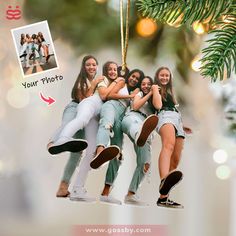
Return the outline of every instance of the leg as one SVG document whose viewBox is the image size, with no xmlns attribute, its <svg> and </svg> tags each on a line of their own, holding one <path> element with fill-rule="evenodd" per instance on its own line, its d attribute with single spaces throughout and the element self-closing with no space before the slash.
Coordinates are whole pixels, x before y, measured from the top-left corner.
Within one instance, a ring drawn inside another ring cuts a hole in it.
<svg viewBox="0 0 236 236">
<path fill-rule="evenodd" d="M 123 139 L 124 137 L 122 129 L 122 118 L 123 120 L 125 109 L 124 111 L 119 113 L 119 114 L 116 115 L 115 124 L 114 122 L 113 131 L 114 135 L 111 139 L 111 145 L 115 145 L 119 147 L 121 152 L 122 152 L 123 148 Z"/>
<path fill-rule="evenodd" d="M 41 46 L 39 46 L 38 49 L 39 59 L 39 63 L 42 64 L 42 58 L 43 58 L 41 50 Z"/>
<path fill-rule="evenodd" d="M 108 168 L 106 173 L 105 182 L 105 186 L 102 192 L 102 195 L 109 195 L 110 191 L 110 188 L 113 184 L 117 176 L 119 167 L 120 167 L 121 161 L 116 158 L 112 160 L 109 163 Z"/>
<path fill-rule="evenodd" d="M 88 125 L 89 121 L 99 113 L 102 103 L 101 99 L 97 96 L 94 95 L 90 97 L 83 100 L 77 107 L 77 114 L 75 118 L 65 126 L 63 130 L 61 131 L 60 138 L 63 137 L 71 137 L 79 130 L 81 130 Z"/>
<path fill-rule="evenodd" d="M 177 168 L 179 164 L 181 158 L 181 154 L 183 149 L 184 143 L 184 139 L 181 137 L 177 137 L 176 140 L 173 153 L 172 154 L 170 163 L 170 167 L 169 171 L 171 171 Z"/>
<path fill-rule="evenodd" d="M 173 125 L 168 123 L 162 126 L 159 132 L 161 136 L 162 143 L 162 147 L 159 158 L 159 170 L 161 181 L 159 191 L 161 195 L 157 202 L 157 205 L 160 206 L 178 208 L 182 208 L 182 205 L 175 202 L 169 200 L 168 197 L 169 192 L 182 178 L 182 174 L 180 171 L 176 171 L 169 174 L 171 162 L 171 158 L 174 152 L 175 144 L 176 144 L 175 129 Z"/>
<path fill-rule="evenodd" d="M 109 165 L 107 170 L 106 175 L 105 185 L 100 197 L 100 201 L 105 202 L 116 204 L 122 204 L 121 201 L 116 199 L 109 195 L 110 193 L 111 188 L 116 177 L 118 172 L 119 167 L 121 163 L 121 161 L 116 158 L 115 158 L 109 162 Z"/>
<path fill-rule="evenodd" d="M 109 202 L 111 203 L 120 204 L 122 203 L 118 200 L 109 195 L 114 182 L 118 174 L 118 171 L 121 164 L 121 160 L 117 158 L 113 158 L 109 163 L 108 168 L 106 174 L 105 183 L 104 188 L 100 197 L 100 200 Z M 113 145 L 117 145 L 122 151 L 123 137 L 123 133 L 121 129 L 121 120 L 119 119 L 122 119 L 124 112 L 124 111 L 118 116 L 116 116 L 116 121 L 113 127 L 114 136 L 111 140 L 111 144 Z"/>
<path fill-rule="evenodd" d="M 88 141 L 89 139 L 88 149 L 87 147 L 85 155 L 82 159 L 82 160 L 77 169 L 77 174 L 70 198 L 70 200 L 73 200 L 90 202 L 97 200 L 93 197 L 89 197 L 85 188 L 84 188 L 87 177 L 90 170 L 90 163 L 94 155 L 94 153 L 96 146 L 95 138 L 97 133 L 98 127 L 98 120 L 97 118 L 93 118 L 86 127 L 85 130 L 85 136 Z"/>
<path fill-rule="evenodd" d="M 68 190 L 70 181 L 73 174 L 81 157 L 81 152 L 77 153 L 71 153 L 66 165 L 64 169 L 63 176 L 60 183 L 59 188 L 56 194 L 57 197 L 67 197 L 70 193 Z"/>
<path fill-rule="evenodd" d="M 69 184 L 72 176 L 81 157 L 82 152 L 77 152 L 79 153 L 70 153 L 70 156 L 64 169 L 63 175 L 56 195 L 58 197 L 66 197 L 70 194 L 68 190 Z M 65 107 L 62 118 L 62 124 L 60 128 L 59 128 L 54 136 L 51 140 L 52 143 L 56 138 L 60 134 L 60 130 L 69 122 L 76 116 L 76 112 L 77 103 L 71 102 Z M 76 133 L 75 137 L 77 138 L 81 137 L 80 138 L 84 137 L 84 132 L 82 131 L 77 133 Z"/>
<path fill-rule="evenodd" d="M 62 118 L 62 122 L 60 127 L 58 128 L 54 134 L 50 139 L 50 142 L 55 142 L 59 137 L 61 132 L 66 125 L 67 124 L 75 118 L 77 113 L 77 106 L 78 104 L 74 102 L 70 102 L 65 108 L 63 112 Z"/>
<path fill-rule="evenodd" d="M 123 118 L 122 123 L 122 128 L 123 132 L 127 134 L 133 143 L 134 142 L 135 142 L 137 135 L 140 130 L 142 126 L 142 122 L 143 122 L 145 118 L 140 114 L 136 112 L 131 112 Z"/>
<path fill-rule="evenodd" d="M 98 147 L 97 150 L 96 154 L 99 154 L 103 149 L 109 145 L 110 141 L 111 132 L 114 125 L 115 119 L 116 111 L 111 102 L 107 101 L 109 102 L 104 103 L 102 106 L 100 114 L 99 128 L 98 130 L 96 142 Z"/>
<path fill-rule="evenodd" d="M 128 195 L 130 195 L 135 194 L 145 176 L 149 169 L 151 160 L 151 145 L 150 140 L 142 147 L 138 147 L 138 146 L 134 144 L 134 147 L 136 154 L 137 165 L 135 170 L 130 184 L 129 189 Z"/>
<path fill-rule="evenodd" d="M 150 167 L 151 153 L 150 139 L 145 143 L 143 147 L 140 147 L 135 144 L 136 137 L 140 130 L 142 126 L 142 124 L 145 119 L 145 117 L 140 114 L 136 112 L 130 112 L 129 114 L 125 116 L 122 122 L 122 130 L 129 136 L 130 140 L 134 143 L 134 147 L 136 154 L 137 165 L 132 178 L 127 195 L 125 197 L 125 202 L 126 204 L 147 205 L 146 203 L 140 201 L 138 196 L 135 194 Z"/>
<path fill-rule="evenodd" d="M 97 136 L 97 146 L 96 155 L 94 159 L 90 164 L 92 168 L 96 169 L 104 163 L 113 159 L 119 154 L 122 147 L 123 139 L 123 134 L 121 128 L 121 121 L 124 115 L 125 111 L 125 107 L 117 101 L 107 101 L 102 107 L 101 112 L 101 116 L 99 128 Z M 108 147 L 109 143 L 111 145 Z"/>
<path fill-rule="evenodd" d="M 88 146 L 87 150 L 86 148 L 86 153 L 79 166 L 76 179 L 75 182 L 74 187 L 84 187 L 88 174 L 89 171 L 91 170 L 90 163 L 94 156 L 94 154 L 96 147 L 96 136 L 98 128 L 98 122 L 97 118 L 93 118 L 86 127 L 85 130 L 85 138 L 89 141 Z"/>
<path fill-rule="evenodd" d="M 122 151 L 123 141 L 122 122 L 125 110 L 124 107 L 120 107 L 116 109 L 116 113 L 114 113 L 114 117 L 113 130 L 114 136 L 111 140 L 111 145 L 115 145 L 118 146 Z M 121 162 L 122 161 L 114 157 L 109 163 L 109 164 L 106 175 L 104 191 L 103 191 L 102 195 L 107 195 L 109 194 L 110 186 L 113 185 L 114 182 L 117 176 L 118 172 Z"/>
<path fill-rule="evenodd" d="M 42 45 L 42 46 L 44 53 L 45 58 L 47 58 L 48 54 L 48 49 L 46 45 Z"/>
<path fill-rule="evenodd" d="M 76 153 L 70 153 L 70 157 L 67 162 L 66 166 L 65 166 L 63 175 L 62 180 L 68 183 L 70 183 L 71 178 L 77 166 L 81 160 L 82 154 L 82 152 L 78 152 Z M 74 138 L 82 138 L 82 140 L 85 136 L 84 130 L 82 130 L 78 132 L 74 135 Z"/>
<path fill-rule="evenodd" d="M 160 178 L 162 179 L 166 177 L 168 175 L 170 167 L 170 162 L 171 156 L 174 150 L 175 142 L 175 129 L 173 125 L 171 124 L 166 124 L 162 126 L 159 133 L 160 133 L 161 138 L 162 142 L 162 146 L 161 151 L 159 157 L 159 170 Z"/>
</svg>

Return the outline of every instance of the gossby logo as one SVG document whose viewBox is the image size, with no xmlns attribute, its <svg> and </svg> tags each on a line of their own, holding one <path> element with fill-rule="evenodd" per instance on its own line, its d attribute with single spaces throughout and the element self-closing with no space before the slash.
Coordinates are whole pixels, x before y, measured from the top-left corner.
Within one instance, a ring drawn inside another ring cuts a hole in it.
<svg viewBox="0 0 236 236">
<path fill-rule="evenodd" d="M 90 236 L 94 235 L 99 236 L 107 236 L 111 235 L 116 236 L 136 235 L 145 236 L 167 236 L 167 226 L 163 225 L 76 225 L 78 226 L 73 226 L 73 232 L 72 236 L 79 236 L 81 235 L 86 236 Z"/>
<path fill-rule="evenodd" d="M 17 20 L 21 18 L 21 11 L 20 8 L 19 10 L 20 6 L 16 6 L 16 7 L 15 9 L 11 9 L 13 8 L 12 6 L 8 6 L 8 10 L 6 12 L 6 18 L 9 20 Z"/>
</svg>

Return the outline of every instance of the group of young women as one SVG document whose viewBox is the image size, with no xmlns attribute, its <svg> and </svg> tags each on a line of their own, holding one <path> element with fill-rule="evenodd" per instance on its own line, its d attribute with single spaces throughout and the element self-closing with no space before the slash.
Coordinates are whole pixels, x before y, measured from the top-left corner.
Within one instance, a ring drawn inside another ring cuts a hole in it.
<svg viewBox="0 0 236 236">
<path fill-rule="evenodd" d="M 96 169 L 109 160 L 103 190 L 100 196 L 100 201 L 118 204 L 122 204 L 120 200 L 113 198 L 110 193 L 117 175 L 122 160 L 127 158 L 123 152 L 123 133 L 127 134 L 133 143 L 136 156 L 136 167 L 127 194 L 124 199 L 125 204 L 146 205 L 137 195 L 137 190 L 150 168 L 152 152 L 151 154 L 152 131 L 156 130 L 161 136 L 162 146 L 159 158 L 159 172 L 161 181 L 159 189 L 160 195 L 157 201 L 158 206 L 182 208 L 181 204 L 169 200 L 169 192 L 182 178 L 182 172 L 176 170 L 180 160 L 185 136 L 185 132 L 192 132 L 183 126 L 180 113 L 176 108 L 177 103 L 173 93 L 171 71 L 166 67 L 161 67 L 156 71 L 154 80 L 138 69 L 126 71 L 125 75 L 121 76 L 121 69 L 115 62 L 109 61 L 103 65 L 103 75 L 95 78 L 97 70 L 98 63 L 95 57 L 88 55 L 83 58 L 81 70 L 72 90 L 72 101 L 68 104 L 63 113 L 62 124 L 48 144 L 48 151 L 52 154 L 58 154 L 65 151 L 71 151 L 70 157 L 65 167 L 63 176 L 56 197 L 65 197 L 70 196 L 71 200 L 94 202 L 96 199 L 88 195 L 84 187 L 87 176 L 91 168 Z M 71 178 L 77 166 L 79 166 L 75 183 L 70 194 L 68 189 Z M 82 152 L 86 148 L 85 154 L 81 161 Z"/>
<path fill-rule="evenodd" d="M 35 64 L 36 56 L 36 51 L 38 54 L 39 58 L 39 62 L 42 66 L 44 64 L 43 59 L 43 54 L 45 58 L 45 61 L 47 64 L 50 57 L 49 50 L 49 45 L 46 41 L 42 33 L 43 32 L 38 32 L 38 34 L 32 34 L 31 36 L 28 34 L 21 34 L 20 43 L 20 58 L 24 57 L 23 58 L 23 67 L 30 67 L 30 60 L 33 60 L 33 64 Z"/>
</svg>

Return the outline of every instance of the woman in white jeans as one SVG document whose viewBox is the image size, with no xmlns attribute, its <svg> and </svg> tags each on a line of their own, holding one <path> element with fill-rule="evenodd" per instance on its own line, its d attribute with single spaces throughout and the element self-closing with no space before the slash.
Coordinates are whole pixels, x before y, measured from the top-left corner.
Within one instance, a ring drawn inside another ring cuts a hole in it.
<svg viewBox="0 0 236 236">
<path fill-rule="evenodd" d="M 121 78 L 117 78 L 117 63 L 109 61 L 104 64 L 103 69 L 103 81 L 98 84 L 95 93 L 91 96 L 85 99 L 78 105 L 77 110 L 77 114 L 75 118 L 65 126 L 61 132 L 57 141 L 48 149 L 51 154 L 57 154 L 66 151 L 76 152 L 81 151 L 87 148 L 87 141 L 82 139 L 76 140 L 72 138 L 75 133 L 80 130 L 87 126 L 87 125 L 92 118 L 97 116 L 100 112 L 101 107 L 103 103 L 106 99 L 109 93 L 119 80 Z"/>
<path fill-rule="evenodd" d="M 52 145 L 58 138 L 63 127 L 72 120 L 76 117 L 77 111 L 77 104 L 85 98 L 91 96 L 94 92 L 97 85 L 101 80 L 97 79 L 94 79 L 95 75 L 96 75 L 98 63 L 96 58 L 92 55 L 88 55 L 83 58 L 82 62 L 81 69 L 73 87 L 71 95 L 72 101 L 65 107 L 62 118 L 62 123 L 60 128 L 56 132 L 54 136 L 52 137 L 48 146 Z M 70 153 L 70 156 L 65 166 L 62 178 L 60 183 L 59 188 L 56 194 L 57 197 L 66 197 L 70 194 L 68 190 L 69 184 L 72 176 L 81 158 L 82 152 L 77 152 L 73 153 Z M 75 134 L 74 138 L 82 138 L 86 137 L 90 135 L 89 140 L 88 149 L 94 149 L 96 145 L 95 144 L 95 138 L 91 138 L 96 135 L 98 123 L 96 119 L 93 119 L 85 129 L 80 131 Z M 87 174 L 82 174 L 84 175 L 80 175 L 81 181 L 80 181 L 82 186 L 85 182 Z M 91 151 L 87 151 L 85 158 L 89 158 Z M 90 134 L 92 129 L 93 131 L 93 135 Z"/>
</svg>

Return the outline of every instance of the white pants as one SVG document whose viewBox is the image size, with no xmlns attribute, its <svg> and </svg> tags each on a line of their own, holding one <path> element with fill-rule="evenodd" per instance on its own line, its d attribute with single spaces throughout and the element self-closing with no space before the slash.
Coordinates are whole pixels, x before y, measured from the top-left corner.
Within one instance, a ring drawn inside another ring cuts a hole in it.
<svg viewBox="0 0 236 236">
<path fill-rule="evenodd" d="M 74 134 L 79 130 L 81 130 L 85 128 L 88 124 L 90 120 L 98 115 L 99 115 L 103 102 L 98 94 L 94 94 L 94 95 L 87 98 L 83 100 L 78 104 L 77 109 L 77 113 L 76 117 L 65 126 L 61 132 L 59 138 L 62 137 L 73 137 Z"/>
<path fill-rule="evenodd" d="M 76 170 L 77 174 L 76 179 L 75 177 L 74 187 L 83 187 L 85 184 L 88 174 L 89 171 L 91 170 L 90 163 L 92 160 L 94 156 L 94 153 L 96 149 L 96 137 L 98 129 L 98 124 L 99 118 L 98 116 L 91 119 L 88 126 L 85 127 L 85 137 L 87 141 L 88 139 L 88 146 L 82 159 L 79 165 Z"/>
</svg>

